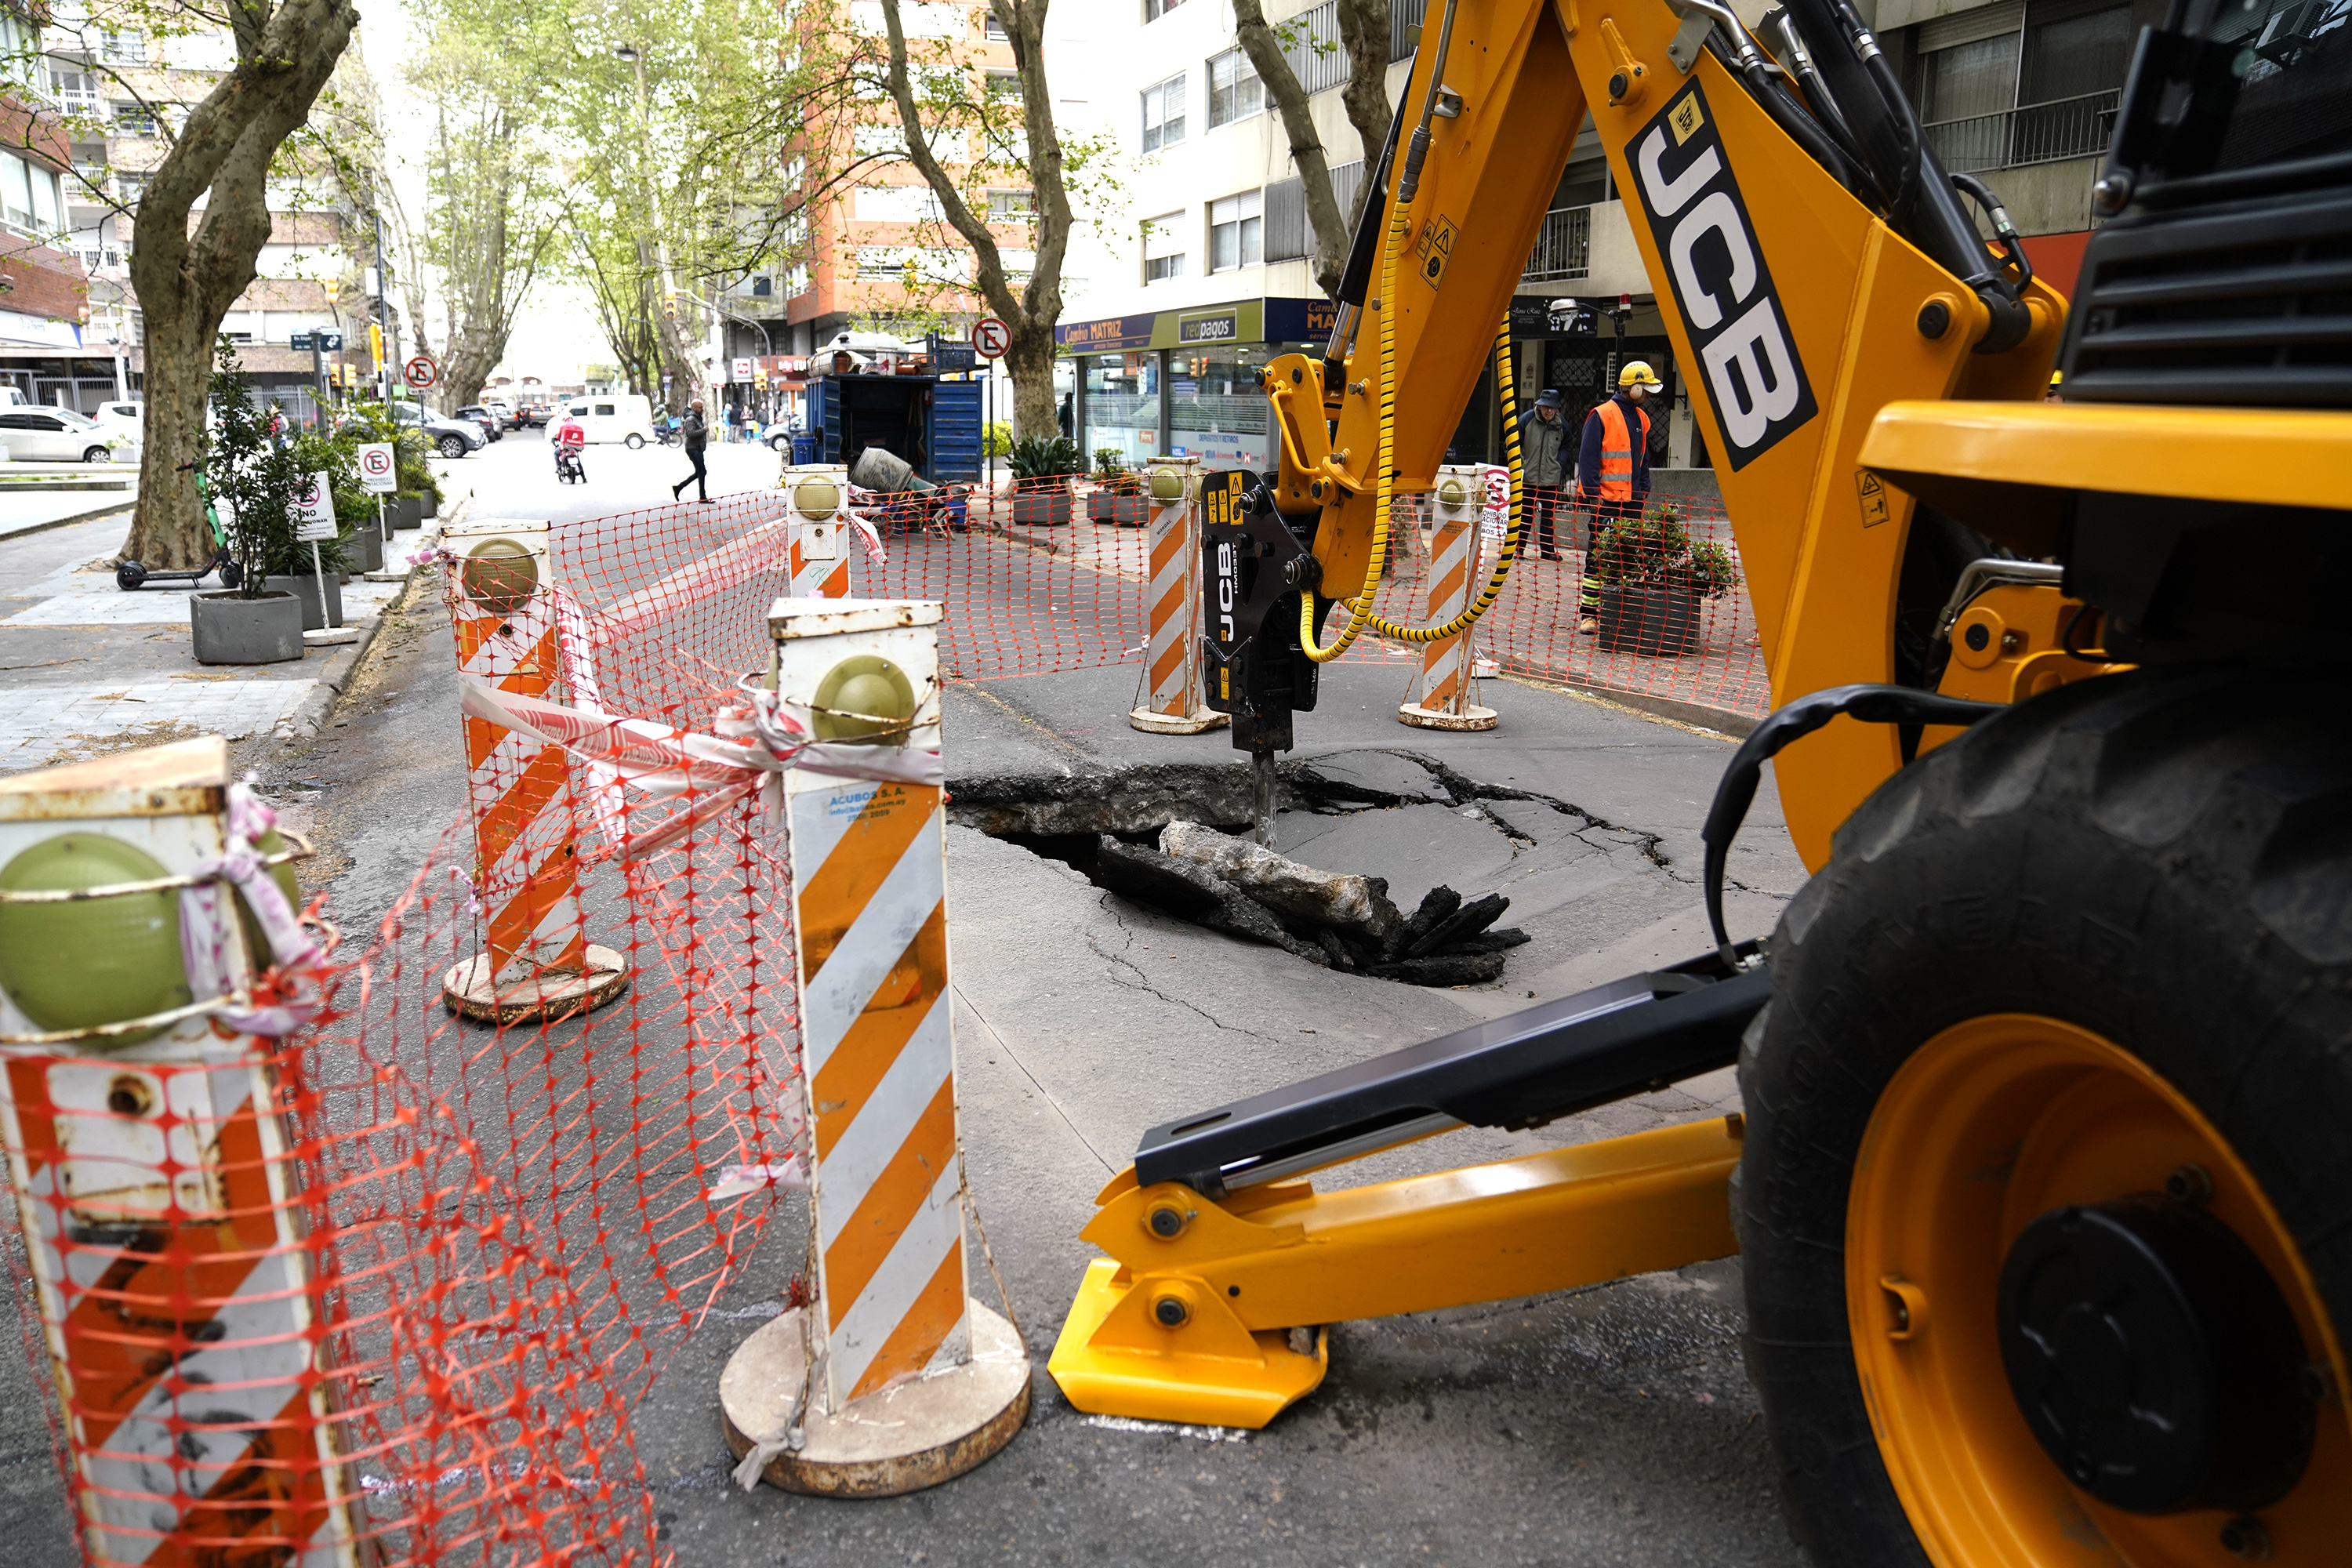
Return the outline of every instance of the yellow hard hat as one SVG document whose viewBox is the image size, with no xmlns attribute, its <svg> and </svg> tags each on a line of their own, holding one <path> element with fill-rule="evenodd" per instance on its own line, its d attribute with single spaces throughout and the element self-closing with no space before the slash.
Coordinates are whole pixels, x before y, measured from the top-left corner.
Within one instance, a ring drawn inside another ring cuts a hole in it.
<svg viewBox="0 0 2352 1568">
<path fill-rule="evenodd" d="M 1656 387 L 1663 385 L 1652 367 L 1645 362 L 1636 360 L 1624 364 L 1619 374 L 1617 384 L 1621 387 L 1638 385 Z"/>
<path fill-rule="evenodd" d="M 2063 384 L 2063 370 L 2053 370 L 2051 375 L 2049 384 L 2054 388 Z"/>
</svg>

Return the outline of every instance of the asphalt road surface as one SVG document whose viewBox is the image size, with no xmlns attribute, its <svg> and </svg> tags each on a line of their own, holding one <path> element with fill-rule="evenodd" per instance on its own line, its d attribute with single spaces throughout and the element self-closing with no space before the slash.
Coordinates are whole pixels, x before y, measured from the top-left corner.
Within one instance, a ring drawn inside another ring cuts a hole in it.
<svg viewBox="0 0 2352 1568">
<path fill-rule="evenodd" d="M 1397 668 L 1351 665 L 1327 673 L 1323 708 L 1300 721 L 1297 757 L 1334 774 L 1380 781 L 1395 804 L 1337 815 L 1285 811 L 1282 847 L 1310 863 L 1387 875 L 1403 898 L 1443 879 L 1467 895 L 1500 889 L 1533 939 L 1494 985 L 1428 990 L 1338 973 L 1171 921 L 1097 889 L 1065 865 L 964 827 L 950 830 L 950 929 L 961 1118 L 972 1189 L 1035 1365 L 1034 1413 L 1005 1452 L 949 1486 L 892 1501 L 835 1502 L 729 1486 L 715 1390 L 727 1354 L 770 1313 L 800 1259 L 792 1210 L 636 1410 L 635 1440 L 665 1542 L 685 1568 L 922 1563 L 1631 1564 L 1794 1565 L 1755 1397 L 1741 1371 L 1739 1266 L 1731 1258 L 1598 1288 L 1335 1328 L 1328 1383 L 1262 1432 L 1244 1435 L 1098 1420 L 1070 1407 L 1044 1368 L 1090 1247 L 1077 1238 L 1099 1189 L 1150 1124 L 1704 949 L 1696 830 L 1728 748 L 1725 739 L 1516 681 L 1485 686 L 1504 723 L 1490 736 L 1436 735 L 1396 724 Z M 436 594 L 415 591 L 392 617 L 332 723 L 315 743 L 256 753 L 266 784 L 325 851 L 305 872 L 349 932 L 371 930 L 457 815 L 463 788 L 451 640 Z M 1147 738 L 1125 726 L 1135 674 L 1124 667 L 950 687 L 945 740 L 950 777 L 1091 774 L 1146 761 L 1231 759 L 1224 737 Z M 675 449 L 590 450 L 590 487 L 557 486 L 541 437 L 522 432 L 467 460 L 478 516 L 588 517 L 660 503 L 686 463 Z M 43 1415 L 49 1394 L 16 1355 L 0 1355 L 0 1557 L 33 1568 L 74 1561 Z M 1722 1074 L 1522 1135 L 1462 1131 L 1315 1178 L 1339 1187 L 1736 1110 Z M 1733 863 L 1735 930 L 1761 932 L 1802 879 L 1768 786 Z M 714 493 L 772 485 L 772 453 L 714 448 Z"/>
</svg>

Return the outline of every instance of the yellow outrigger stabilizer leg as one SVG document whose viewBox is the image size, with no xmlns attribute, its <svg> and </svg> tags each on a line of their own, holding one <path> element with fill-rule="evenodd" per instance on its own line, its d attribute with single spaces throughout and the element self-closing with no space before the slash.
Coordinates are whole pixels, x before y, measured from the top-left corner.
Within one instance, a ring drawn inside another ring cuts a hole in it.
<svg viewBox="0 0 2352 1568">
<path fill-rule="evenodd" d="M 1090 1265 L 1048 1366 L 1066 1396 L 1084 1412 L 1257 1428 L 1318 1385 L 1329 1365 L 1326 1324 L 1558 1290 L 1731 1255 L 1727 1184 L 1741 1147 L 1738 1115 L 1328 1194 L 1317 1194 L 1303 1174 L 1464 1125 L 1521 1129 L 1731 1064 L 1743 1029 L 1769 995 L 1769 972 L 1747 947 L 1610 984 L 1150 1130 L 1132 1166 L 1107 1185 L 1084 1236 L 1109 1256 Z"/>
</svg>

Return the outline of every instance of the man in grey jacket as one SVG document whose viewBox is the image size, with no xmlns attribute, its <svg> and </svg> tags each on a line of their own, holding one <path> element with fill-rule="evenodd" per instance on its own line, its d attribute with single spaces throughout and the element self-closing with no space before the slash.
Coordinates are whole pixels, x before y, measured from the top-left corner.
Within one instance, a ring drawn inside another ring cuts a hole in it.
<svg viewBox="0 0 2352 1568">
<path fill-rule="evenodd" d="M 1528 519 L 1535 523 L 1540 557 L 1550 562 L 1560 560 L 1554 535 L 1556 519 L 1566 504 L 1570 458 L 1566 447 L 1567 431 L 1561 414 L 1561 393 L 1549 387 L 1539 394 L 1533 406 L 1520 416 L 1521 462 Z"/>
</svg>

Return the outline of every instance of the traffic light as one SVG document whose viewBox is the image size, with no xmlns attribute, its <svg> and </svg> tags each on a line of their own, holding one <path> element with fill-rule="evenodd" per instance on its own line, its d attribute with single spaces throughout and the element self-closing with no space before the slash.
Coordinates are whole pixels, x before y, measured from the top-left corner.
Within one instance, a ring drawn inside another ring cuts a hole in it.
<svg viewBox="0 0 2352 1568">
<path fill-rule="evenodd" d="M 673 321 L 677 317 L 677 301 L 676 292 L 665 292 L 663 299 L 663 310 L 665 316 Z"/>
<path fill-rule="evenodd" d="M 371 323 L 368 328 L 369 347 L 373 364 L 380 368 L 383 362 L 383 336 L 382 327 L 378 324 Z"/>
</svg>

